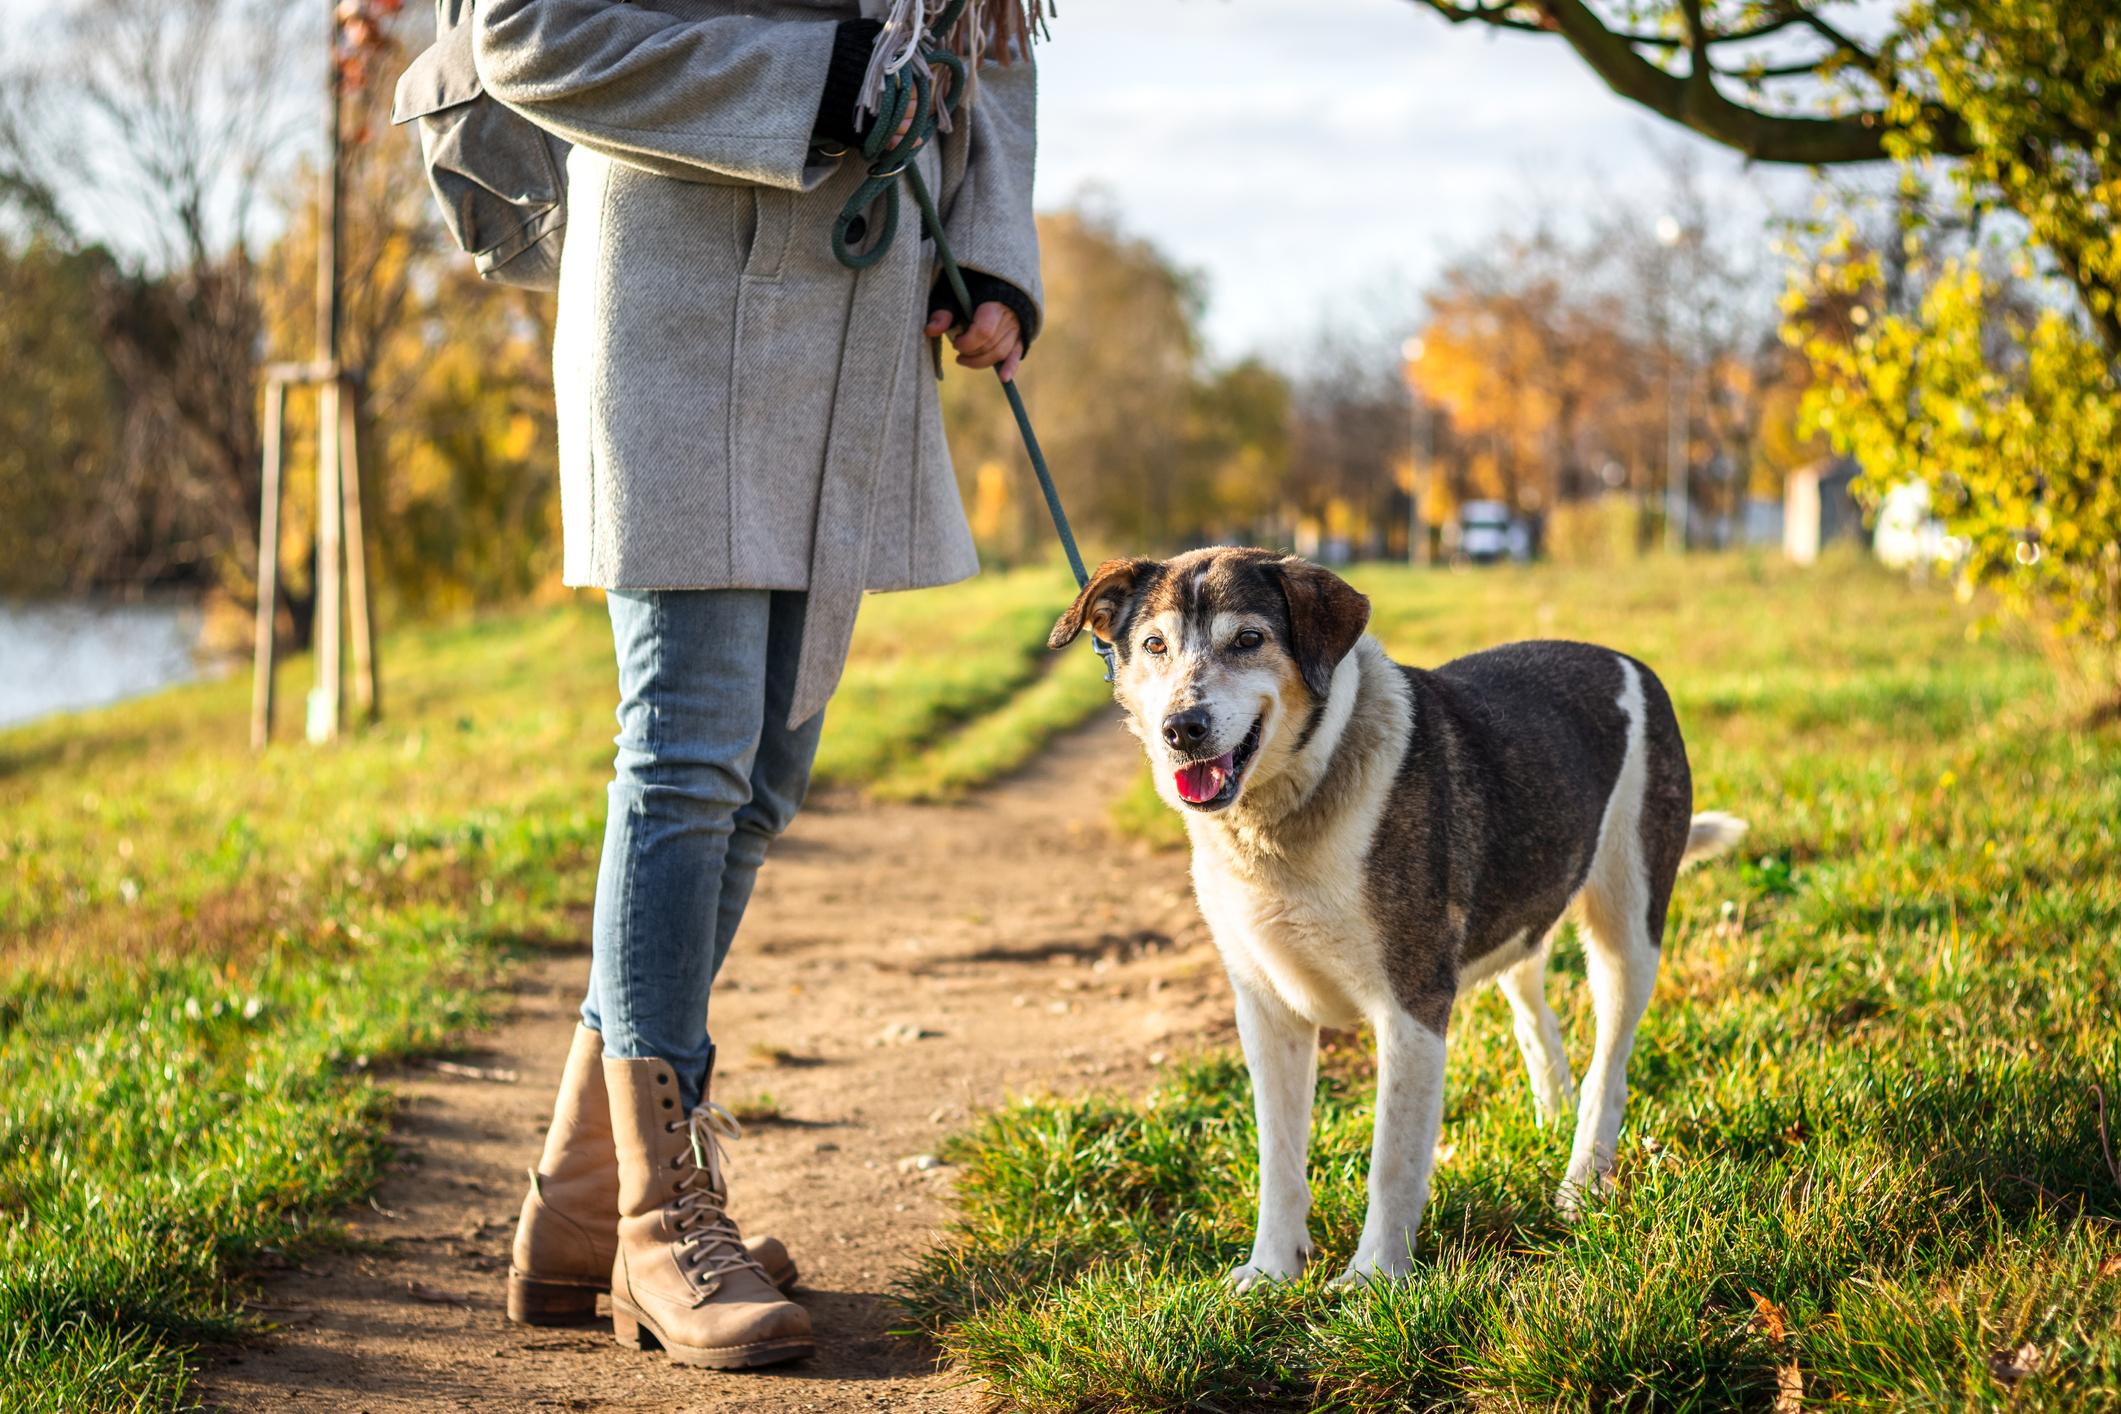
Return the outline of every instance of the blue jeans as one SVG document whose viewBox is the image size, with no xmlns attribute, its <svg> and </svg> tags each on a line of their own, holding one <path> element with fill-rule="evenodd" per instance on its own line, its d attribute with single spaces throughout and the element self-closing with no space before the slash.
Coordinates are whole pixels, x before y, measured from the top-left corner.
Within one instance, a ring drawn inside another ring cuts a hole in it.
<svg viewBox="0 0 2121 1414">
<path fill-rule="evenodd" d="M 710 987 L 731 946 L 768 847 L 802 804 L 823 721 L 821 712 L 792 732 L 785 726 L 797 674 L 807 596 L 798 590 L 609 591 L 620 691 L 618 749 L 595 900 L 591 982 L 581 1010 L 584 1024 L 602 1033 L 607 1058 L 660 1058 L 675 1067 L 688 1113 L 700 1099 L 712 1050 L 707 1027 Z"/>
</svg>

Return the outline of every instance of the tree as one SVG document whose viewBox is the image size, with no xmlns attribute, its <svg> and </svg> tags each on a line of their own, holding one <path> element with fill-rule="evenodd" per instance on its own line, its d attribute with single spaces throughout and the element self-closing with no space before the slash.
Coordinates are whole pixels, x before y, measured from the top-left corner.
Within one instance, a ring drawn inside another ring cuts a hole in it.
<svg viewBox="0 0 2121 1414">
<path fill-rule="evenodd" d="M 92 337 L 118 393 L 112 405 L 117 435 L 96 455 L 75 465 L 91 488 L 71 527 L 76 559 L 69 587 L 215 581 L 229 567 L 247 575 L 254 564 L 259 450 L 253 376 L 260 324 L 247 239 L 257 195 L 286 126 L 275 101 L 286 51 L 287 9 L 259 0 L 80 0 L 60 14 L 51 43 L 27 47 L 0 80 L 0 196 L 52 247 L 94 261 Z M 85 247 L 77 233 L 90 215 L 127 236 L 122 251 Z"/>
<path fill-rule="evenodd" d="M 1861 247 L 1845 227 L 1794 281 L 1786 300 L 1786 337 L 1806 354 L 1818 377 L 1804 404 L 1811 422 L 1857 458 L 1870 491 L 1907 481 L 1928 487 L 1933 512 L 1944 518 L 1961 551 L 1956 570 L 1964 594 L 1983 584 L 1997 590 L 2010 608 L 2042 628 L 2067 670 L 2086 666 L 2109 694 L 2121 688 L 2121 396 L 2104 350 L 2066 313 L 2029 297 L 2029 262 L 2015 272 L 1985 269 L 1977 251 L 1913 262 L 1906 282 L 1921 292 L 1913 307 L 1894 308 L 1881 252 Z"/>
<path fill-rule="evenodd" d="M 1585 0 L 1420 0 L 1448 20 L 1559 35 L 1620 95 L 1755 160 L 1824 166 L 1921 157 L 1965 158 L 1959 174 L 1974 201 L 2006 205 L 2025 218 L 2077 290 L 2110 355 L 2121 354 L 2121 316 L 2115 305 L 2121 262 L 2113 227 L 2121 180 L 2121 9 L 2111 0 L 1919 0 L 1904 7 L 1879 39 L 1866 42 L 1830 16 L 1857 8 L 1850 0 L 1652 0 L 1600 9 Z"/>
<path fill-rule="evenodd" d="M 1616 203 L 1579 228 L 1551 213 L 1536 210 L 1522 228 L 1497 230 L 1443 269 L 1423 294 L 1419 354 L 1409 369 L 1426 403 L 1440 415 L 1428 440 L 1447 502 L 1494 498 L 1533 515 L 1622 488 L 1634 492 L 1644 513 L 1637 541 L 1648 544 L 1667 479 L 1675 417 L 1695 520 L 1689 531 L 1721 544 L 1755 475 L 1771 493 L 1789 465 L 1795 408 L 1783 394 L 1790 356 L 1772 339 L 1772 306 L 1751 251 L 1760 238 L 1710 200 L 1683 155 L 1671 162 L 1668 189 L 1656 203 Z"/>
<path fill-rule="evenodd" d="M 1294 390 L 1289 472 L 1281 502 L 1297 548 L 1334 560 L 1343 555 L 1394 553 L 1393 535 L 1408 523 L 1407 496 L 1399 481 L 1411 462 L 1412 406 L 1399 361 L 1397 330 L 1362 323 L 1335 313 L 1325 324 L 1303 360 Z"/>
<path fill-rule="evenodd" d="M 1451 20 L 1558 33 L 1620 94 L 1757 160 L 1833 165 L 1896 158 L 1904 165 L 1899 228 L 1868 246 L 1845 228 L 1794 267 L 1786 337 L 1808 357 L 1818 382 L 1805 401 L 1811 423 L 1860 459 L 1871 495 L 1897 478 L 1920 481 L 1966 553 L 1963 585 L 1988 583 L 2062 642 L 2091 643 L 2111 684 L 2121 684 L 2121 518 L 2115 506 L 2113 440 L 2121 424 L 2121 235 L 2121 4 L 2113 0 L 1907 0 L 1877 41 L 1861 41 L 1828 17 L 1844 0 L 1649 0 L 1600 12 L 1586 0 L 1421 0 Z M 2026 277 L 2056 276 L 2075 294 L 2074 309 L 2009 310 L 1970 253 L 1903 262 L 1896 250 L 1923 251 L 1934 234 L 1924 188 L 1938 158 L 1947 159 L 1968 234 L 1978 243 L 1987 210 L 2008 209 L 2031 231 Z"/>
<path fill-rule="evenodd" d="M 72 253 L 45 239 L 33 239 L 16 248 L 0 241 L 0 512 L 0 594 L 47 595 L 77 588 L 90 552 L 84 532 L 95 516 L 94 494 L 101 470 L 114 455 L 119 402 L 114 375 L 98 349 L 95 300 L 109 263 L 100 252 Z"/>
</svg>

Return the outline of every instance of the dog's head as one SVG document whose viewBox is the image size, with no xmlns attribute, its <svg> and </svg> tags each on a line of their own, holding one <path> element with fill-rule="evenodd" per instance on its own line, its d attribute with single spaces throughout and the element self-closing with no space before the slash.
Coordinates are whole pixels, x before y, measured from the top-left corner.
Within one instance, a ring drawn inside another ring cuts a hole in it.
<svg viewBox="0 0 2121 1414">
<path fill-rule="evenodd" d="M 1328 694 L 1335 669 L 1359 639 L 1369 619 L 1369 601 L 1332 572 L 1293 557 L 1246 549 L 1210 548 L 1162 562 L 1142 558 L 1105 561 L 1054 628 L 1049 644 L 1060 649 L 1088 628 L 1117 647 L 1115 690 L 1146 747 L 1162 793 L 1196 812 L 1213 813 L 1233 806 L 1252 779 L 1274 775 L 1295 751 Z"/>
</svg>

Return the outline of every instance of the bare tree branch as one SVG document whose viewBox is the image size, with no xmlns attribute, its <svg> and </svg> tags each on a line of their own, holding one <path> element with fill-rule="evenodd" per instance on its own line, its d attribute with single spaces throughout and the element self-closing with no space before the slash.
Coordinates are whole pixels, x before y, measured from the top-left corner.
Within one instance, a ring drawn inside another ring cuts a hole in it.
<svg viewBox="0 0 2121 1414">
<path fill-rule="evenodd" d="M 1716 85 L 1718 76 L 1753 82 L 1810 75 L 1826 78 L 1834 65 L 1853 64 L 1889 90 L 1895 78 L 1888 54 L 1865 49 L 1805 6 L 1792 0 L 1773 18 L 1740 30 L 1718 33 L 1706 23 L 1699 0 L 1680 0 L 1683 35 L 1641 35 L 1613 29 L 1583 0 L 1518 0 L 1502 6 L 1460 5 L 1451 0 L 1419 0 L 1454 24 L 1473 21 L 1501 28 L 1558 33 L 1617 94 L 1757 161 L 1814 165 L 1834 165 L 1886 159 L 1889 126 L 1882 106 L 1849 114 L 1813 115 L 1769 111 L 1727 97 Z M 1710 58 L 1715 47 L 1759 39 L 1801 25 L 1829 43 L 1829 51 L 1810 61 L 1755 68 L 1719 69 Z M 1955 115 L 1931 107 L 1940 155 L 1962 155 L 1968 148 Z M 1639 47 L 1689 55 L 1689 72 L 1676 74 L 1643 56 Z"/>
</svg>

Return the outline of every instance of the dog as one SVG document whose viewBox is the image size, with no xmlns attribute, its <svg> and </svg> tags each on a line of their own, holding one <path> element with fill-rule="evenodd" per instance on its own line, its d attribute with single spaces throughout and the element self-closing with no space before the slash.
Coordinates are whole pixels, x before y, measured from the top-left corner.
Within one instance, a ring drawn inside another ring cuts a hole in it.
<svg viewBox="0 0 2121 1414">
<path fill-rule="evenodd" d="M 1646 665 L 1616 651 L 1562 640 L 1510 643 L 1427 670 L 1396 665 L 1366 631 L 1370 601 L 1334 573 L 1299 559 L 1254 549 L 1206 548 L 1170 560 L 1114 559 L 1101 565 L 1049 636 L 1058 650 L 1087 628 L 1116 647 L 1115 693 L 1148 755 L 1160 794 L 1185 817 L 1196 893 L 1233 985 L 1239 1033 L 1254 1089 L 1260 1156 L 1256 1236 L 1249 1259 L 1229 1275 L 1239 1287 L 1298 1276 L 1312 1259 L 1306 1167 L 1319 1028 L 1368 1023 L 1376 1035 L 1378 1084 L 1366 1223 L 1342 1283 L 1405 1275 L 1429 1189 L 1442 1116 L 1448 1014 L 1461 992 L 1493 979 L 1509 999 L 1540 1120 L 1558 1122 L 1575 1097 L 1560 1027 L 1544 996 L 1548 951 L 1559 922 L 1573 908 L 1584 943 L 1598 1027 L 1558 1203 L 1572 1217 L 1612 1169 L 1625 1102 L 1627 1061 L 1655 979 L 1669 896 L 1681 866 L 1731 848 L 1747 827 L 1731 815 L 1693 812 L 1690 767 L 1669 697 Z"/>
</svg>

